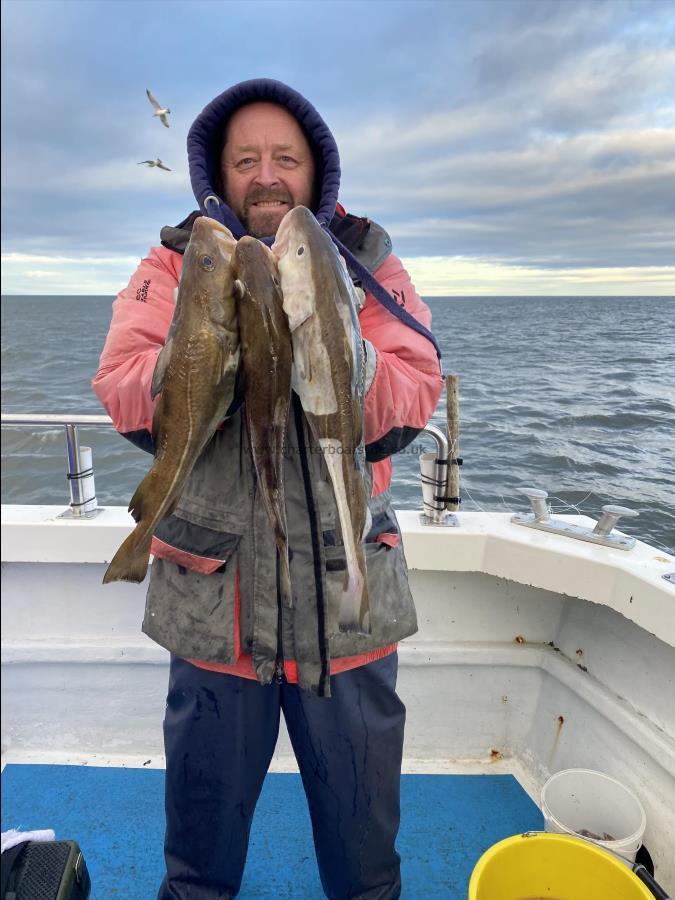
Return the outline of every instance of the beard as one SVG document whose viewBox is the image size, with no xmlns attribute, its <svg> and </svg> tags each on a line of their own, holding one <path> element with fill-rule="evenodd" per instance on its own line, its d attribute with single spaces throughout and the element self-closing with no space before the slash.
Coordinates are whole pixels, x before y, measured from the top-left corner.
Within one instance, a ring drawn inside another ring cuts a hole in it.
<svg viewBox="0 0 675 900">
<path fill-rule="evenodd" d="M 242 217 L 242 222 L 251 236 L 258 238 L 273 237 L 276 233 L 282 218 L 288 210 L 295 206 L 295 202 L 292 196 L 285 190 L 272 191 L 255 185 L 245 197 Z M 266 201 L 279 201 L 286 205 L 274 207 L 259 207 L 255 204 Z"/>
</svg>

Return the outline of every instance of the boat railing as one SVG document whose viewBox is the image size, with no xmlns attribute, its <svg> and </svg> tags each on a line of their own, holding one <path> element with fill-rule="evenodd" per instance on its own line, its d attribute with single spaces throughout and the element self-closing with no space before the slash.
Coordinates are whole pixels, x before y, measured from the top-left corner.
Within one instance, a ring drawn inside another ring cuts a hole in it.
<svg viewBox="0 0 675 900">
<path fill-rule="evenodd" d="M 70 414 L 24 414 L 2 413 L 0 420 L 1 426 L 22 427 L 50 427 L 61 426 L 65 428 L 67 462 L 67 476 L 70 492 L 70 507 L 61 515 L 77 518 L 92 518 L 99 513 L 96 496 L 91 448 L 80 445 L 79 440 L 78 427 L 113 427 L 112 419 L 106 415 Z"/>
<path fill-rule="evenodd" d="M 73 413 L 2 413 L 0 420 L 1 427 L 28 428 L 52 428 L 61 426 L 65 429 L 68 485 L 70 489 L 70 508 L 62 514 L 76 518 L 93 518 L 98 512 L 91 448 L 80 445 L 78 427 L 97 428 L 113 428 L 113 422 L 109 415 L 80 415 Z M 422 476 L 422 496 L 423 510 L 420 518 L 424 524 L 452 524 L 453 517 L 445 513 L 446 462 L 448 454 L 448 442 L 444 433 L 434 425 L 428 425 L 418 434 L 418 439 L 426 436 L 432 438 L 436 446 L 435 452 L 420 454 L 420 465 Z"/>
<path fill-rule="evenodd" d="M 1 413 L 0 424 L 4 427 L 48 427 L 61 426 L 65 427 L 67 462 L 67 475 L 70 491 L 70 507 L 62 513 L 61 517 L 92 518 L 99 513 L 95 491 L 95 483 L 91 448 L 79 444 L 78 427 L 95 428 L 113 428 L 113 422 L 108 415 L 82 414 L 27 414 Z M 434 451 L 420 454 L 422 497 L 421 524 L 431 526 L 456 526 L 460 524 L 454 512 L 460 503 L 458 466 L 464 461 L 457 457 L 458 448 L 457 427 L 448 415 L 448 432 L 431 424 L 421 429 L 415 440 L 431 438 L 435 445 Z M 548 494 L 540 489 L 527 487 L 522 489 L 532 505 L 531 515 L 516 514 L 511 517 L 512 523 L 627 551 L 635 545 L 635 539 L 612 531 L 620 516 L 635 517 L 638 511 L 615 505 L 603 505 L 601 519 L 591 528 L 552 517 L 546 501 Z M 457 414 L 456 409 L 453 415 L 456 422 Z"/>
<path fill-rule="evenodd" d="M 0 423 L 4 427 L 48 427 L 61 426 L 65 427 L 67 463 L 67 475 L 70 491 L 70 508 L 64 512 L 64 516 L 91 518 L 98 513 L 91 448 L 80 445 L 78 427 L 103 428 L 114 427 L 112 420 L 108 415 L 66 414 L 24 414 L 2 413 Z M 421 454 L 420 462 L 422 476 L 423 510 L 420 518 L 424 524 L 455 524 L 454 517 L 445 512 L 446 477 L 448 449 L 448 441 L 442 430 L 431 424 L 421 430 L 418 438 L 431 437 L 435 444 L 435 451 Z"/>
</svg>

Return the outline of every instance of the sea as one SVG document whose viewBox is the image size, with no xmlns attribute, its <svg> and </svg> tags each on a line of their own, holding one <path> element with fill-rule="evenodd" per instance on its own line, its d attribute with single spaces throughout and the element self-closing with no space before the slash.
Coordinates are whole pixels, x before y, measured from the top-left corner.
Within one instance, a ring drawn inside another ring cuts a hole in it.
<svg viewBox="0 0 675 900">
<path fill-rule="evenodd" d="M 426 299 L 433 315 L 432 327 L 441 348 L 444 372 L 458 374 L 460 402 L 461 511 L 530 512 L 523 488 L 535 487 L 548 492 L 552 514 L 580 512 L 597 519 L 604 504 L 620 504 L 638 512 L 639 517 L 621 519 L 620 530 L 667 552 L 675 552 L 675 297 L 491 297 L 435 297 Z M 112 296 L 3 296 L 0 301 L 2 333 L 2 413 L 103 414 L 90 385 L 110 322 Z M 69 504 L 64 428 L 20 428 L 2 426 L 2 503 Z M 92 447 L 98 505 L 126 505 L 152 459 L 110 429 L 80 429 L 80 443 Z M 393 497 L 397 509 L 421 509 L 419 455 L 435 446 L 423 436 L 394 458 Z M 446 417 L 445 391 L 430 422 L 444 428 Z"/>
</svg>

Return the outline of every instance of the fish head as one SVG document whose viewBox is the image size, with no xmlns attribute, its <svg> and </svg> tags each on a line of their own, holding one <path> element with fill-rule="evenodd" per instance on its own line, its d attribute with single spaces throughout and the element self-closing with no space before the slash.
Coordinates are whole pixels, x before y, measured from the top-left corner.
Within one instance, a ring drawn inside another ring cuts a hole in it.
<svg viewBox="0 0 675 900">
<path fill-rule="evenodd" d="M 276 257 L 268 247 L 256 238 L 246 235 L 238 241 L 235 249 L 233 264 L 235 278 L 239 281 L 241 286 L 238 290 L 240 296 L 247 293 L 253 296 L 264 296 L 270 292 L 280 294 L 280 281 Z"/>
<path fill-rule="evenodd" d="M 200 216 L 194 220 L 190 241 L 185 253 L 186 259 L 191 250 L 203 252 L 207 255 L 222 257 L 229 263 L 237 242 L 230 230 L 213 218 L 206 216 Z M 208 264 L 204 267 L 208 270 Z"/>
<path fill-rule="evenodd" d="M 230 329 L 236 316 L 236 312 L 233 295 L 233 282 L 232 259 L 236 245 L 236 240 L 230 231 L 214 219 L 201 215 L 194 222 L 189 243 L 185 251 L 179 289 L 179 293 L 189 294 L 200 307 L 207 309 L 210 317 Z"/>
<path fill-rule="evenodd" d="M 255 237 L 245 236 L 238 241 L 233 258 L 234 292 L 238 311 L 242 340 L 251 353 L 251 341 L 257 345 L 260 341 L 268 345 L 284 341 L 290 346 L 290 336 L 286 319 L 283 311 L 280 281 L 276 258 L 269 248 Z"/>
<path fill-rule="evenodd" d="M 278 228 L 272 251 L 278 259 L 278 266 L 283 296 L 283 307 L 288 319 L 290 330 L 294 331 L 314 313 L 316 288 L 314 274 L 314 259 L 321 260 L 326 246 L 326 240 L 331 243 L 330 238 L 325 235 L 312 212 L 304 206 L 297 206 L 286 213 Z"/>
</svg>

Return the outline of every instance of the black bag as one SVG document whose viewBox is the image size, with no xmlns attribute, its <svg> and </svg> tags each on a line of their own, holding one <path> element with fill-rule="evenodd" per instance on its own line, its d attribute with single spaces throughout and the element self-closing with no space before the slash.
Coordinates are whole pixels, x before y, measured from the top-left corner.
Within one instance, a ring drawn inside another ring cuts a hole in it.
<svg viewBox="0 0 675 900">
<path fill-rule="evenodd" d="M 90 894 L 91 884 L 85 860 L 76 841 L 52 841 L 38 842 L 26 841 L 2 853 L 1 900 L 87 900 Z"/>
</svg>

